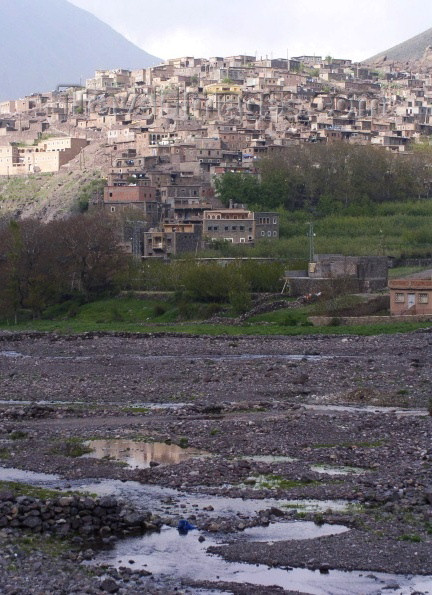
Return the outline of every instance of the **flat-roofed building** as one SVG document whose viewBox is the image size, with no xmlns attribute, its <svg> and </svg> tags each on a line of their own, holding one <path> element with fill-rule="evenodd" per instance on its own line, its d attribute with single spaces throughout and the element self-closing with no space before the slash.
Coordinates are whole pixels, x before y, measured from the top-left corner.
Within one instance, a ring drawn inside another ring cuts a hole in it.
<svg viewBox="0 0 432 595">
<path fill-rule="evenodd" d="M 397 279 L 389 281 L 390 299 L 390 311 L 391 315 L 432 315 L 432 277 L 422 279 L 420 278 L 411 278 Z"/>
<path fill-rule="evenodd" d="M 252 244 L 257 240 L 262 239 L 277 239 L 279 236 L 279 214 L 274 212 L 255 212 L 242 208 L 227 208 L 204 211 L 203 218 L 203 235 L 212 241 L 225 241 L 237 244 L 243 243 Z"/>
</svg>

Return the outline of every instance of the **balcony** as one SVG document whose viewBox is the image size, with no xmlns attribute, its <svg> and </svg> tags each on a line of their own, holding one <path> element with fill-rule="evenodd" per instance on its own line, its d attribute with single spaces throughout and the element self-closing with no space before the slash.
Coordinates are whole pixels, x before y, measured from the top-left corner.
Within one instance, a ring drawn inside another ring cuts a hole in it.
<svg viewBox="0 0 432 595">
<path fill-rule="evenodd" d="M 200 158 L 199 160 L 200 164 L 211 165 L 219 165 L 221 161 L 221 159 L 219 158 L 214 158 L 208 157 L 210 158 Z"/>
</svg>

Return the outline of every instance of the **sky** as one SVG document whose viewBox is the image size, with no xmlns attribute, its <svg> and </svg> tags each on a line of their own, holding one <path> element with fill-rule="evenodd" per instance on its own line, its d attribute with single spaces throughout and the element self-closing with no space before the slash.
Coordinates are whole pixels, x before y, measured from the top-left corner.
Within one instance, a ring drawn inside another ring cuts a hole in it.
<svg viewBox="0 0 432 595">
<path fill-rule="evenodd" d="M 432 27 L 432 2 L 427 0 L 259 0 L 104 0 L 68 0 L 73 4 L 89 11 L 121 33 L 131 41 L 146 51 L 163 59 L 186 56 L 205 57 L 243 54 L 273 57 L 280 57 L 304 55 L 328 55 L 360 61 L 389 48 Z"/>
</svg>

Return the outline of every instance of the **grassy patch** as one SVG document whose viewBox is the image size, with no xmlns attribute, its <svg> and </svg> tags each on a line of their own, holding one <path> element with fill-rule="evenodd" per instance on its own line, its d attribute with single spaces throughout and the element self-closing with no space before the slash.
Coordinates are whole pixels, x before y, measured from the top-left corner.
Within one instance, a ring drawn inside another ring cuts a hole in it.
<svg viewBox="0 0 432 595">
<path fill-rule="evenodd" d="M 17 331 L 30 330 L 53 332 L 66 335 L 94 331 L 153 333 L 159 331 L 215 336 L 220 335 L 238 336 L 245 335 L 285 335 L 289 336 L 318 334 L 333 335 L 376 335 L 409 332 L 422 328 L 431 326 L 431 322 L 394 322 L 352 326 L 312 327 L 307 317 L 317 313 L 317 309 L 327 305 L 318 304 L 292 309 L 284 308 L 276 311 L 255 316 L 240 325 L 208 323 L 201 321 L 208 318 L 210 304 L 183 303 L 179 305 L 172 301 L 143 300 L 130 297 L 120 297 L 101 300 L 86 304 L 70 301 L 48 309 L 44 314 L 42 319 L 22 321 L 18 325 L 0 324 L 0 328 Z M 333 307 L 337 309 L 347 302 L 345 300 L 332 300 Z"/>
<path fill-rule="evenodd" d="M 311 480 L 291 480 L 278 475 L 260 475 L 250 479 L 250 485 L 253 479 L 255 483 L 253 485 L 254 489 L 284 490 L 288 490 L 300 487 L 302 487 L 321 484 L 322 482 Z"/>
<path fill-rule="evenodd" d="M 385 324 L 376 324 L 352 326 L 313 327 L 297 325 L 293 326 L 275 323 L 266 324 L 249 322 L 238 326 L 219 324 L 197 323 L 172 323 L 159 326 L 155 324 L 132 322 L 85 322 L 74 319 L 67 321 L 45 321 L 41 320 L 29 321 L 16 325 L 0 325 L 1 328 L 13 331 L 33 330 L 37 331 L 52 332 L 65 335 L 76 334 L 92 331 L 125 332 L 141 333 L 146 334 L 158 331 L 183 334 L 218 336 L 287 336 L 310 335 L 349 335 L 372 336 L 388 334 L 406 333 L 431 326 L 431 322 L 397 322 Z"/>
<path fill-rule="evenodd" d="M 384 444 L 384 440 L 377 440 L 379 441 L 369 442 L 347 443 L 340 443 L 334 444 L 330 443 L 314 444 L 310 444 L 310 448 L 320 449 L 331 448 L 339 448 L 337 447 L 346 448 L 375 448 L 380 446 Z"/>
<path fill-rule="evenodd" d="M 18 440 L 27 438 L 28 434 L 28 433 L 24 431 L 17 430 L 12 432 L 11 432 L 8 437 L 12 440 Z"/>
<path fill-rule="evenodd" d="M 135 407 L 131 406 L 133 407 L 123 407 L 119 410 L 126 413 L 146 414 L 150 412 L 150 409 L 145 407 Z"/>
<path fill-rule="evenodd" d="M 57 442 L 50 451 L 51 454 L 63 455 L 64 456 L 76 458 L 92 452 L 91 448 L 85 444 L 85 441 L 80 438 L 70 438 L 63 442 Z"/>
<path fill-rule="evenodd" d="M 426 269 L 424 267 L 416 266 L 408 266 L 404 267 L 398 267 L 392 268 L 388 270 L 388 275 L 389 279 L 399 279 L 415 273 L 421 272 Z"/>
<path fill-rule="evenodd" d="M 6 481 L 0 481 L 0 491 L 9 491 L 13 493 L 15 497 L 21 496 L 25 496 L 44 500 L 57 498 L 62 496 L 78 494 L 78 492 L 67 492 L 36 487 L 29 484 Z"/>
<path fill-rule="evenodd" d="M 423 541 L 420 535 L 414 534 L 403 534 L 397 539 L 400 541 L 405 541 L 409 542 L 418 543 Z"/>
<path fill-rule="evenodd" d="M 6 460 L 10 458 L 11 457 L 11 453 L 10 452 L 7 448 L 3 447 L 1 447 L 0 450 L 0 460 Z"/>
<path fill-rule="evenodd" d="M 66 539 L 62 538 L 50 537 L 31 534 L 24 534 L 9 540 L 12 544 L 26 554 L 31 554 L 34 552 L 43 553 L 45 557 L 56 558 L 69 553 L 72 547 L 71 543 Z M 16 569 L 16 567 L 10 569 L 12 570 Z"/>
</svg>

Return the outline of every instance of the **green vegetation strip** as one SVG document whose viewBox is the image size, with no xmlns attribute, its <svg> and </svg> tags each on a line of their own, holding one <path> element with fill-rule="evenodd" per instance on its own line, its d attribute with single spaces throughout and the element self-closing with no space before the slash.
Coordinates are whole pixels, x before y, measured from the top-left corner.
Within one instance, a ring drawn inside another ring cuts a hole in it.
<svg viewBox="0 0 432 595">
<path fill-rule="evenodd" d="M 0 481 L 0 492 L 11 492 L 16 497 L 21 496 L 25 496 L 42 500 L 58 498 L 57 497 L 80 494 L 77 492 L 68 492 L 37 487 L 28 484 L 8 481 Z"/>
</svg>

